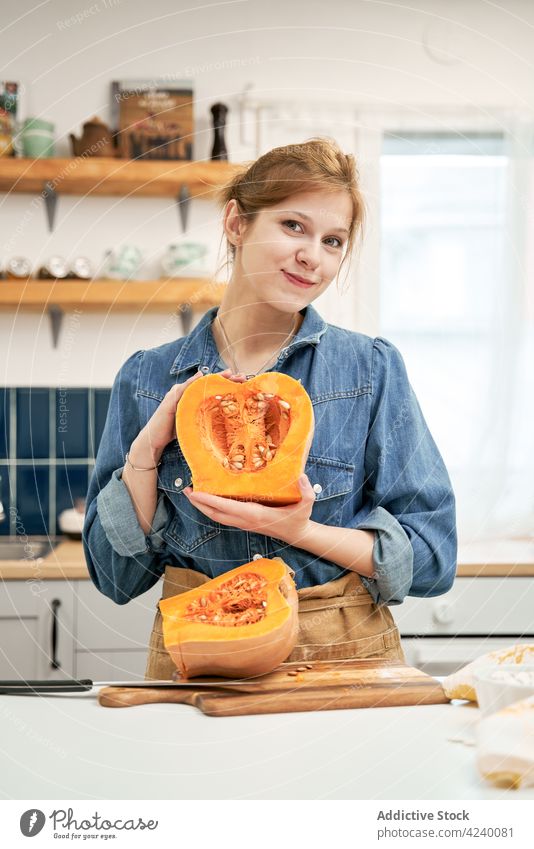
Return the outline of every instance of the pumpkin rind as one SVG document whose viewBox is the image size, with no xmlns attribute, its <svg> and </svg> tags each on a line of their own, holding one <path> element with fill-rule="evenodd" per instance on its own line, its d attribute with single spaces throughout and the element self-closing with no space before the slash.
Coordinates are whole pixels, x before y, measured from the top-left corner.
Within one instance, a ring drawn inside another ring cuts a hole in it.
<svg viewBox="0 0 534 849">
<path fill-rule="evenodd" d="M 213 675 L 225 677 L 243 677 L 261 675 L 272 671 L 291 654 L 298 638 L 298 596 L 293 578 L 294 572 L 279 558 L 270 559 L 262 558 L 233 569 L 189 591 L 160 601 L 159 606 L 163 620 L 163 638 L 165 646 L 182 677 Z M 264 616 L 260 621 L 243 625 L 220 625 L 199 621 L 198 615 L 192 621 L 190 609 L 199 609 L 199 600 L 214 596 L 224 596 L 226 586 L 235 585 L 237 579 L 252 574 L 264 582 L 266 603 Z"/>
<path fill-rule="evenodd" d="M 211 374 L 196 380 L 186 388 L 177 406 L 176 423 L 177 438 L 186 461 L 191 469 L 193 489 L 216 495 L 275 506 L 297 503 L 302 497 L 297 480 L 304 470 L 314 431 L 314 415 L 310 398 L 299 382 L 290 376 L 277 372 L 266 372 L 240 384 L 218 374 Z"/>
</svg>

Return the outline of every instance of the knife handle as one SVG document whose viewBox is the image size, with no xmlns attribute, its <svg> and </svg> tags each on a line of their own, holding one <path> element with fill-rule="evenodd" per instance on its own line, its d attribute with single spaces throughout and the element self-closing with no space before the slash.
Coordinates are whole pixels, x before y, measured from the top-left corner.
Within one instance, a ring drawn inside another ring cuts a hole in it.
<svg viewBox="0 0 534 849">
<path fill-rule="evenodd" d="M 0 695 L 30 695 L 34 693 L 71 692 L 85 692 L 93 689 L 93 681 L 88 679 L 75 680 L 71 679 L 57 680 L 27 680 L 20 679 L 16 680 L 0 680 Z"/>
</svg>

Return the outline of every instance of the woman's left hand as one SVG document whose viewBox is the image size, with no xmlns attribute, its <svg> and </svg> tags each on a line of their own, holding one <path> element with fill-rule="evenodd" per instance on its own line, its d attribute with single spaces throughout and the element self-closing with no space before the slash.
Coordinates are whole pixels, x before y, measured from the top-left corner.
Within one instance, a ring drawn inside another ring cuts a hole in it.
<svg viewBox="0 0 534 849">
<path fill-rule="evenodd" d="M 190 503 L 209 518 L 221 524 L 247 531 L 274 537 L 290 544 L 298 544 L 299 538 L 303 536 L 309 522 L 315 499 L 315 493 L 307 476 L 303 473 L 298 482 L 302 497 L 299 503 L 286 506 L 272 507 L 252 502 L 244 502 L 226 497 L 217 496 L 202 492 L 194 492 L 190 486 L 183 490 Z"/>
</svg>

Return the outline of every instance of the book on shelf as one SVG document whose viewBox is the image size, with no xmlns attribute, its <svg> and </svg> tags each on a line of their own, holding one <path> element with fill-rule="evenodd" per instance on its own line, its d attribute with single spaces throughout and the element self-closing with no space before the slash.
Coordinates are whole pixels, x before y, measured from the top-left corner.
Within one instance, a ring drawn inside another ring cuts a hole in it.
<svg viewBox="0 0 534 849">
<path fill-rule="evenodd" d="M 17 151 L 15 149 L 16 145 L 17 119 L 21 117 L 18 113 L 20 105 L 20 96 L 19 83 L 10 81 L 0 81 L 0 156 L 15 156 Z"/>
<path fill-rule="evenodd" d="M 153 160 L 180 160 L 191 161 L 193 157 L 193 82 L 189 80 L 181 80 L 170 82 L 163 80 L 127 80 L 112 82 L 112 116 L 113 124 L 118 133 L 117 137 L 119 153 L 122 158 Z"/>
</svg>

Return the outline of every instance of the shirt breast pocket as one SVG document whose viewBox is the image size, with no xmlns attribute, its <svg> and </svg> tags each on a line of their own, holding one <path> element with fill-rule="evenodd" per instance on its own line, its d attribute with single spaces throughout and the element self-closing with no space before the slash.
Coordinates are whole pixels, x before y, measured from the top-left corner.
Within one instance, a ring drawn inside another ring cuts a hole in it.
<svg viewBox="0 0 534 849">
<path fill-rule="evenodd" d="M 355 466 L 339 460 L 309 455 L 305 467 L 305 472 L 316 494 L 315 504 L 312 510 L 311 519 L 322 524 L 331 525 L 340 525 L 346 498 L 353 491 Z"/>
<path fill-rule="evenodd" d="M 164 451 L 158 471 L 158 491 L 166 496 L 173 508 L 173 516 L 164 533 L 164 538 L 171 548 L 176 548 L 181 552 L 187 554 L 194 551 L 201 545 L 219 535 L 221 531 L 221 523 L 214 522 L 192 505 L 182 491 L 186 487 L 190 485 L 192 480 L 191 472 L 177 442 L 173 441 Z"/>
</svg>

